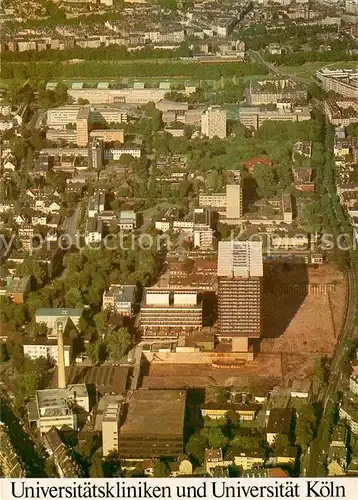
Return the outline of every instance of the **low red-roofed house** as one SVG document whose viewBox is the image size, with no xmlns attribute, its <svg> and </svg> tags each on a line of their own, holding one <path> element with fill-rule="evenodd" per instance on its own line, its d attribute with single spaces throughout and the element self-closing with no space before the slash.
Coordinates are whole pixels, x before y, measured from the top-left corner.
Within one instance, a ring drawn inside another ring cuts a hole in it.
<svg viewBox="0 0 358 500">
<path fill-rule="evenodd" d="M 254 168 L 255 166 L 259 165 L 263 165 L 269 167 L 271 167 L 273 162 L 266 157 L 256 157 L 246 162 L 244 162 L 244 165 L 248 170 L 250 173 Z"/>
</svg>

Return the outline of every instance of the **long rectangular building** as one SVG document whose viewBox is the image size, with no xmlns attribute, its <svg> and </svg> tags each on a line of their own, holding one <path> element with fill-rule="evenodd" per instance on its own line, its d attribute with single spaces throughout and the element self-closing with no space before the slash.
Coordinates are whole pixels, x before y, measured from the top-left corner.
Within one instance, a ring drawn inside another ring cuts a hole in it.
<svg viewBox="0 0 358 500">
<path fill-rule="evenodd" d="M 309 120 L 311 117 L 309 107 L 299 107 L 271 110 L 264 110 L 257 107 L 239 107 L 239 120 L 246 128 L 253 128 L 256 130 L 262 126 L 265 121 L 278 121 L 299 122 Z"/>
<path fill-rule="evenodd" d="M 68 105 L 50 109 L 47 112 L 47 124 L 49 128 L 63 129 L 70 123 L 76 123 L 80 110 L 88 108 L 88 106 L 78 105 Z M 127 109 L 119 109 L 115 107 L 105 106 L 91 106 L 89 109 L 89 117 L 91 122 L 95 124 L 112 123 L 110 122 L 119 123 L 123 123 L 127 122 Z"/>
<path fill-rule="evenodd" d="M 151 288 L 144 291 L 140 315 L 140 322 L 144 338 L 152 338 L 169 337 L 176 338 L 181 334 L 189 333 L 202 328 L 202 302 L 198 295 L 197 291 L 188 289 L 177 289 Z"/>
<path fill-rule="evenodd" d="M 167 457 L 177 457 L 183 452 L 184 442 L 184 429 L 186 402 L 186 392 L 179 390 L 160 390 L 140 389 L 133 392 L 130 400 L 126 419 L 119 432 L 119 440 L 118 451 L 121 458 L 135 459 Z"/>
<path fill-rule="evenodd" d="M 222 340 L 231 340 L 233 349 L 247 352 L 249 339 L 262 337 L 262 303 L 263 285 L 262 281 L 263 273 L 262 242 L 252 241 L 220 241 L 218 251 L 218 337 Z"/>
<path fill-rule="evenodd" d="M 322 68 L 316 72 L 316 78 L 324 90 L 328 92 L 332 91 L 348 98 L 354 98 L 358 101 L 358 69 L 334 69 Z"/>
</svg>

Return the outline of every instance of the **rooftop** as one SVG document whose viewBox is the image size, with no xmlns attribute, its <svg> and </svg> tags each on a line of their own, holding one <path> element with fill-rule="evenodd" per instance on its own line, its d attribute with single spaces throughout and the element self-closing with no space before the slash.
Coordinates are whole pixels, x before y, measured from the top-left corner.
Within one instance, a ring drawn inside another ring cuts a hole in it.
<svg viewBox="0 0 358 500">
<path fill-rule="evenodd" d="M 71 365 L 70 367 L 66 367 L 66 379 L 70 385 L 74 385 L 78 384 L 91 386 L 94 385 L 100 394 L 121 394 L 126 390 L 129 372 L 129 368 L 124 366 L 103 365 L 99 366 L 89 366 Z M 57 367 L 52 380 L 51 386 L 54 387 L 57 385 Z"/>
<path fill-rule="evenodd" d="M 162 390 L 140 389 L 134 392 L 130 400 L 127 417 L 125 422 L 121 429 L 121 435 L 124 436 L 136 435 L 143 436 L 148 439 L 152 436 L 182 436 L 184 428 L 184 421 L 186 401 L 186 392 L 178 390 Z"/>
<path fill-rule="evenodd" d="M 69 309 L 63 308 L 41 308 L 36 310 L 36 316 L 54 316 L 52 317 L 63 316 L 79 317 L 81 316 L 83 312 L 83 308 L 67 308 Z"/>
</svg>

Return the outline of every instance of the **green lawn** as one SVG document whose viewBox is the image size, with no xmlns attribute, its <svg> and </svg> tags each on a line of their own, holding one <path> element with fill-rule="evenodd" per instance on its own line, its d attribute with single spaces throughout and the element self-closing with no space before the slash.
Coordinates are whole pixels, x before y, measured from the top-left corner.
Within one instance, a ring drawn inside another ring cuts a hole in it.
<svg viewBox="0 0 358 500">
<path fill-rule="evenodd" d="M 332 69 L 339 69 L 346 68 L 353 69 L 357 67 L 357 62 L 353 61 L 343 62 L 340 61 L 338 62 L 329 63 L 325 62 L 314 62 L 306 63 L 300 66 L 280 66 L 279 70 L 288 75 L 296 76 L 301 78 L 308 79 L 308 80 L 313 78 L 317 70 L 323 67 L 328 67 Z"/>
</svg>

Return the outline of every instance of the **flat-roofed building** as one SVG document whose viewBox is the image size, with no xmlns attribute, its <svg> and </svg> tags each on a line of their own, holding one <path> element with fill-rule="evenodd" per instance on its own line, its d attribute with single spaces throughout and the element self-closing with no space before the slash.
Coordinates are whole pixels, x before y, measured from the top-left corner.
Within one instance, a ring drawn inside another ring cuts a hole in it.
<svg viewBox="0 0 358 500">
<path fill-rule="evenodd" d="M 203 112 L 201 118 L 201 133 L 207 137 L 212 138 L 216 136 L 222 139 L 227 137 L 227 116 L 226 111 L 217 106 L 212 106 Z"/>
<path fill-rule="evenodd" d="M 246 241 L 220 241 L 218 251 L 218 338 L 223 339 L 231 339 L 233 350 L 248 351 L 248 342 L 250 338 L 260 338 L 262 333 L 262 280 L 263 272 L 262 243 Z"/>
<path fill-rule="evenodd" d="M 149 102 L 153 102 L 155 103 L 160 101 L 164 98 L 167 91 L 166 89 L 153 88 L 136 88 L 114 89 L 83 88 L 83 89 L 68 89 L 68 95 L 73 101 L 77 102 L 80 98 L 88 100 L 92 104 L 145 104 Z"/>
<path fill-rule="evenodd" d="M 103 165 L 104 154 L 104 150 L 103 139 L 101 135 L 91 135 L 90 137 L 88 149 L 88 161 L 89 167 L 96 170 L 100 169 Z"/>
<path fill-rule="evenodd" d="M 82 146 L 87 146 L 88 142 L 90 123 L 90 107 L 84 107 L 79 110 L 76 120 L 76 138 L 77 146 L 81 147 Z"/>
<path fill-rule="evenodd" d="M 180 390 L 162 390 L 140 389 L 134 391 L 129 402 L 128 412 L 124 424 L 120 427 L 118 452 L 121 458 L 135 459 L 167 457 L 178 457 L 184 450 L 184 427 L 186 404 L 186 391 Z"/>
<path fill-rule="evenodd" d="M 57 365 L 58 355 L 58 350 L 57 339 L 39 336 L 34 338 L 27 338 L 23 343 L 23 349 L 24 355 L 34 360 L 41 357 L 48 358 L 55 362 Z M 64 338 L 64 360 L 65 366 L 70 366 L 71 358 L 71 343 L 69 338 Z"/>
<path fill-rule="evenodd" d="M 309 108 L 304 106 L 296 107 L 289 106 L 280 108 L 281 109 L 269 110 L 261 109 L 258 107 L 239 107 L 239 120 L 246 128 L 253 128 L 256 130 L 262 126 L 267 121 L 279 121 L 298 122 L 310 120 L 311 116 Z"/>
<path fill-rule="evenodd" d="M 227 171 L 226 190 L 226 217 L 227 221 L 237 221 L 243 214 L 243 205 L 242 182 L 241 175 L 240 171 Z"/>
<path fill-rule="evenodd" d="M 328 92 L 332 91 L 345 97 L 358 99 L 358 69 L 336 69 L 322 68 L 316 71 L 316 78 L 324 90 Z"/>
<path fill-rule="evenodd" d="M 213 248 L 214 235 L 214 231 L 211 227 L 211 214 L 210 210 L 203 208 L 195 208 L 194 211 L 193 241 L 195 247 L 203 249 L 209 249 Z"/>
<path fill-rule="evenodd" d="M 65 425 L 77 431 L 78 423 L 77 413 L 82 411 L 89 412 L 89 397 L 87 388 L 85 384 L 70 385 L 65 388 L 51 389 L 40 390 L 36 391 L 36 399 L 37 413 L 35 419 L 41 434 L 45 434 L 53 427 L 60 429 Z"/>
<path fill-rule="evenodd" d="M 127 123 L 127 109 L 118 109 L 117 107 L 103 106 L 86 106 L 73 104 L 49 109 L 47 112 L 47 126 L 51 129 L 65 129 L 67 125 L 76 123 L 76 120 L 80 111 L 85 108 L 89 108 L 89 116 L 91 123 L 96 124 Z"/>
<path fill-rule="evenodd" d="M 282 209 L 284 222 L 288 224 L 292 224 L 293 216 L 292 202 L 291 195 L 289 194 L 283 194 L 282 197 Z"/>
<path fill-rule="evenodd" d="M 90 133 L 90 137 L 102 139 L 103 141 L 107 143 L 112 142 L 118 142 L 122 144 L 124 143 L 124 130 L 122 129 L 92 129 Z"/>
<path fill-rule="evenodd" d="M 110 286 L 109 290 L 103 293 L 103 310 L 109 310 L 117 314 L 130 317 L 132 316 L 133 306 L 135 298 L 136 285 L 119 285 L 114 284 Z"/>
<path fill-rule="evenodd" d="M 196 290 L 184 289 L 148 288 L 144 291 L 141 309 L 140 318 L 140 322 L 144 338 L 171 337 L 176 338 L 181 334 L 189 333 L 198 330 L 202 329 L 202 301 Z"/>
<path fill-rule="evenodd" d="M 121 412 L 121 403 L 109 403 L 105 409 L 102 420 L 102 430 L 103 456 L 107 456 L 112 452 L 118 452 L 118 445 L 119 431 Z"/>
</svg>

